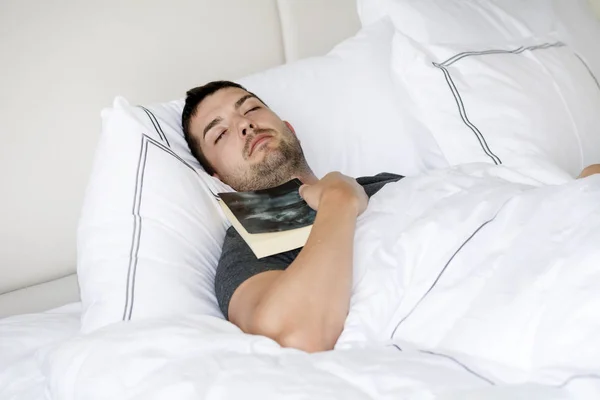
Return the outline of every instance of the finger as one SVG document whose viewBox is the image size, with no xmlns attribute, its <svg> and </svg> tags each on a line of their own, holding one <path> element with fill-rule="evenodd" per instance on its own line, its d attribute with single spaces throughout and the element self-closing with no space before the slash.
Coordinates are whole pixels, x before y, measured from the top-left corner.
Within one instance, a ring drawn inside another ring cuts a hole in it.
<svg viewBox="0 0 600 400">
<path fill-rule="evenodd" d="M 308 185 L 304 184 L 299 187 L 299 193 L 302 198 L 304 198 L 304 197 L 303 193 Z"/>
</svg>

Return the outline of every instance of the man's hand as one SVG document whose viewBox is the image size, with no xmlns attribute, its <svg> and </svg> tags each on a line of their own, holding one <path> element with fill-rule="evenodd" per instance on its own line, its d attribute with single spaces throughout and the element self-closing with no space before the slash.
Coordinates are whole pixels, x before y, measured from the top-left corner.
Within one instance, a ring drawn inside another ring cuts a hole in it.
<svg viewBox="0 0 600 400">
<path fill-rule="evenodd" d="M 308 241 L 295 260 L 283 271 L 268 271 L 257 274 L 240 285 L 233 295 L 229 307 L 229 319 L 247 333 L 262 335 L 272 338 L 284 347 L 291 347 L 310 352 L 323 351 L 332 349 L 342 331 L 349 308 L 352 285 L 352 269 L 354 236 L 357 216 L 365 210 L 368 200 L 363 188 L 353 179 L 333 171 L 315 184 L 301 186 L 300 194 L 317 213 Z"/>
<path fill-rule="evenodd" d="M 318 210 L 323 198 L 336 202 L 347 204 L 352 204 L 356 211 L 356 217 L 364 212 L 368 203 L 368 198 L 362 186 L 357 183 L 355 179 L 344 175 L 338 172 L 331 172 L 325 176 L 315 184 L 311 185 L 302 185 L 298 192 L 311 208 Z"/>
<path fill-rule="evenodd" d="M 600 164 L 594 164 L 585 168 L 578 177 L 579 178 L 584 178 L 591 175 L 600 173 Z"/>
</svg>

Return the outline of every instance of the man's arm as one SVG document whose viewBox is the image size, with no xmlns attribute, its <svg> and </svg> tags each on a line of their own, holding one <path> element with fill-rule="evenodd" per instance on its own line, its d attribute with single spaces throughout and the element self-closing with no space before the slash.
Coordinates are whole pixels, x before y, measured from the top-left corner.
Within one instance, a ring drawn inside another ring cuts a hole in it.
<svg viewBox="0 0 600 400">
<path fill-rule="evenodd" d="M 302 187 L 300 193 L 310 206 L 317 210 L 316 219 L 306 244 L 295 260 L 285 271 L 270 271 L 261 273 L 247 280 L 234 292 L 229 305 L 229 319 L 247 333 L 269 336 L 285 347 L 293 347 L 310 352 L 323 351 L 332 349 L 342 330 L 348 312 L 352 281 L 353 241 L 357 216 L 365 210 L 368 199 L 362 187 L 353 179 L 338 173 L 330 173 L 316 184 Z"/>
<path fill-rule="evenodd" d="M 584 178 L 591 175 L 600 173 L 600 164 L 594 164 L 585 168 L 578 177 L 579 178 Z"/>
</svg>

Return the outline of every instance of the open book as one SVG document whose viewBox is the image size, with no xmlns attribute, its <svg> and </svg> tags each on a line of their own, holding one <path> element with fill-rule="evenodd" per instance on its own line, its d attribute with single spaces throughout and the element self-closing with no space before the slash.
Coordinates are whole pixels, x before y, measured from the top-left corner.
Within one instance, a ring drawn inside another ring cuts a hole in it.
<svg viewBox="0 0 600 400">
<path fill-rule="evenodd" d="M 300 197 L 298 190 L 302 184 L 297 178 L 277 187 L 256 191 L 219 193 L 219 203 L 229 221 L 253 251 L 257 258 L 261 258 L 305 246 L 317 213 Z"/>
</svg>

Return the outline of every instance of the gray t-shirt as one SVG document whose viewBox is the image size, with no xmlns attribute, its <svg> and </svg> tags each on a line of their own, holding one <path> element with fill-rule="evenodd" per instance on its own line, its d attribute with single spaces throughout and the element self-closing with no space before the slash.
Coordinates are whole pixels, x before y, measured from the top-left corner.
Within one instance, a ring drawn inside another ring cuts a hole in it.
<svg viewBox="0 0 600 400">
<path fill-rule="evenodd" d="M 300 248 L 258 259 L 256 257 L 250 248 L 233 227 L 230 227 L 226 234 L 220 259 L 217 267 L 215 279 L 215 291 L 219 306 L 224 315 L 228 320 L 228 309 L 231 298 L 235 290 L 246 280 L 262 272 L 274 270 L 285 270 L 295 259 L 303 248 Z M 358 178 L 357 182 L 362 185 L 368 197 L 374 196 L 385 184 L 401 180 L 403 176 L 387 173 L 381 173 L 374 176 Z"/>
</svg>

